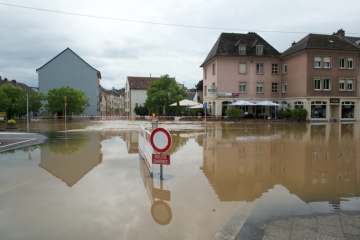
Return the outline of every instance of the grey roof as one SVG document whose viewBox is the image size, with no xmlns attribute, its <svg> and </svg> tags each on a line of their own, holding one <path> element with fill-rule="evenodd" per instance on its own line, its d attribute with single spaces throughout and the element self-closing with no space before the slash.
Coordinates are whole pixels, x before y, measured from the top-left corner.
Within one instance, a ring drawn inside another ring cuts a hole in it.
<svg viewBox="0 0 360 240">
<path fill-rule="evenodd" d="M 357 47 L 360 48 L 360 37 L 345 37 L 344 39 L 352 44 Z"/>
<path fill-rule="evenodd" d="M 97 71 L 99 79 L 100 77 L 101 79 L 101 74 L 99 70 L 98 72 L 98 70 L 94 68 L 84 60 L 82 58 L 69 48 L 66 48 L 66 49 L 57 55 L 49 61 L 46 63 L 41 67 L 37 69 L 36 68 L 36 72 L 37 72 L 42 68 L 52 61 L 67 50 L 69 50 L 75 55 L 83 61 L 90 67 L 96 71 Z"/>
<path fill-rule="evenodd" d="M 281 54 L 261 37 L 257 34 L 252 32 L 247 33 L 249 34 L 229 33 L 222 33 L 217 40 L 213 47 L 200 67 L 201 67 L 209 61 L 214 57 L 218 56 L 229 57 L 247 57 L 270 58 L 279 58 Z M 238 44 L 246 45 L 246 55 L 240 55 L 238 51 Z M 256 45 L 263 45 L 263 55 L 260 56 L 256 55 Z"/>
<path fill-rule="evenodd" d="M 197 92 L 188 92 L 187 100 L 188 99 L 189 100 L 193 100 L 196 93 Z"/>
<path fill-rule="evenodd" d="M 35 91 L 34 89 L 23 83 L 17 82 L 16 80 L 12 80 L 10 81 L 6 79 L 8 78 L 4 78 L 4 80 L 1 79 L 1 76 L 0 78 L 0 85 L 4 85 L 6 84 L 11 85 L 17 87 L 19 87 L 25 90 L 30 90 Z"/>
<path fill-rule="evenodd" d="M 285 57 L 305 49 L 315 49 L 336 50 L 342 50 L 357 51 L 360 49 L 355 46 L 347 41 L 344 40 L 334 35 L 311 34 L 309 34 L 295 44 L 282 53 L 281 57 Z"/>
</svg>

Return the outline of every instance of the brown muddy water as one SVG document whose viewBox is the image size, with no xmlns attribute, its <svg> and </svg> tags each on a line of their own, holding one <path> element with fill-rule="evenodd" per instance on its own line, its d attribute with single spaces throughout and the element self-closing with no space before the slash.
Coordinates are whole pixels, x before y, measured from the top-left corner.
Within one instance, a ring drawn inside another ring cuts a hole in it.
<svg viewBox="0 0 360 240">
<path fill-rule="evenodd" d="M 150 123 L 143 121 L 112 120 L 108 121 L 71 121 L 64 125 L 62 121 L 43 120 L 29 124 L 29 131 L 42 133 L 48 137 L 46 143 L 0 153 L 0 239 L 210 239 L 228 224 L 235 226 L 229 234 L 235 236 L 240 229 L 240 223 L 228 221 L 236 214 L 247 212 L 247 221 L 256 223 L 275 216 L 288 216 L 341 211 L 360 211 L 360 123 L 320 123 L 294 124 L 287 122 L 208 122 L 205 127 L 204 122 L 160 122 L 159 126 L 169 129 L 173 143 L 168 153 L 171 157 L 171 165 L 164 167 L 164 181 L 159 178 L 159 166 L 154 167 L 154 178 L 149 178 L 149 173 L 138 152 L 138 125 L 143 124 L 150 129 Z M 26 123 L 20 123 L 20 131 L 27 131 Z"/>
</svg>

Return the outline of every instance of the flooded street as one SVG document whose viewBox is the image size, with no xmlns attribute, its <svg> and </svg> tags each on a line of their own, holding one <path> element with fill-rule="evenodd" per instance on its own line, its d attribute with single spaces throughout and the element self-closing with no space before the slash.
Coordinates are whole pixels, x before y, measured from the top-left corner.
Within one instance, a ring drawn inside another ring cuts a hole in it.
<svg viewBox="0 0 360 240">
<path fill-rule="evenodd" d="M 314 214 L 327 214 L 341 211 L 360 214 L 360 123 L 321 123 L 293 124 L 289 122 L 208 122 L 205 127 L 204 122 L 160 122 L 159 126 L 170 130 L 173 144 L 167 154 L 171 154 L 171 165 L 164 167 L 164 181 L 159 178 L 160 166 L 154 166 L 154 177 L 150 178 L 148 169 L 139 154 L 138 146 L 139 134 L 139 123 L 151 130 L 150 122 L 143 120 L 71 121 L 65 126 L 62 121 L 43 120 L 30 124 L 29 131 L 43 134 L 48 138 L 43 144 L 20 148 L 0 153 L 0 239 L 211 239 L 223 232 L 240 239 L 239 231 L 265 222 L 274 217 L 310 216 Z M 26 123 L 22 123 L 21 128 L 26 131 Z"/>
</svg>

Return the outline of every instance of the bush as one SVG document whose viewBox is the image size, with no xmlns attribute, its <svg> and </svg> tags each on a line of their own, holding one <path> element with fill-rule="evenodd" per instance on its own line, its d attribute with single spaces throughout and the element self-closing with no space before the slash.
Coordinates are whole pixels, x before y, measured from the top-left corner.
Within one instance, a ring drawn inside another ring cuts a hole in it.
<svg viewBox="0 0 360 240">
<path fill-rule="evenodd" d="M 297 108 L 292 110 L 291 111 L 291 117 L 294 119 L 306 119 L 308 114 L 308 111 L 305 109 L 301 108 Z"/>
<path fill-rule="evenodd" d="M 13 119 L 9 119 L 7 122 L 8 125 L 15 125 L 16 123 L 17 122 Z"/>
<path fill-rule="evenodd" d="M 243 111 L 242 109 L 236 108 L 230 108 L 226 109 L 226 113 L 225 111 L 227 117 L 230 118 L 240 118 L 241 114 L 242 116 Z"/>
<path fill-rule="evenodd" d="M 277 112 L 277 118 L 282 119 L 286 118 L 290 118 L 291 116 L 291 109 L 289 108 L 284 109 L 286 110 L 282 109 Z"/>
</svg>

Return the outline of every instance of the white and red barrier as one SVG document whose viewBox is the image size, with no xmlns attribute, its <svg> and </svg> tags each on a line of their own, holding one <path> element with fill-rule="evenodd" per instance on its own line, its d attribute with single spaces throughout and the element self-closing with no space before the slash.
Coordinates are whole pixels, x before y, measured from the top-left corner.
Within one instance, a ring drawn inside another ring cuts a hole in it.
<svg viewBox="0 0 360 240">
<path fill-rule="evenodd" d="M 139 141 L 138 145 L 139 151 L 142 156 L 144 159 L 147 166 L 149 170 L 151 178 L 153 176 L 153 172 L 152 155 L 154 152 L 154 150 L 151 144 L 150 138 L 151 134 L 144 126 L 140 124 L 139 127 Z"/>
<path fill-rule="evenodd" d="M 120 119 L 133 119 L 131 118 L 138 119 L 144 119 L 149 116 L 103 116 L 85 115 L 77 116 L 69 116 L 67 117 L 76 118 L 101 118 Z M 157 116 L 159 120 L 160 119 L 172 119 L 172 121 L 175 117 L 179 117 L 181 119 L 203 119 L 206 117 L 202 116 Z M 31 116 L 28 118 L 33 119 L 47 119 L 60 118 L 64 118 L 64 116 Z M 206 116 L 207 119 L 221 118 L 224 116 L 218 115 L 214 116 Z"/>
</svg>

